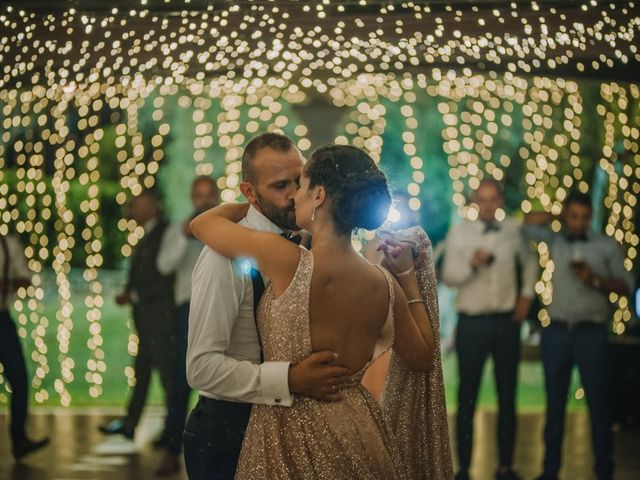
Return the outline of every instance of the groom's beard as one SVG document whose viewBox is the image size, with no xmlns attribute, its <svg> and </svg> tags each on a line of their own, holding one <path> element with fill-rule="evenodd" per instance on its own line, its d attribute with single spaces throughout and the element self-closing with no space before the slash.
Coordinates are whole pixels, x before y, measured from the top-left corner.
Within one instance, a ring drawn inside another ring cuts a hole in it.
<svg viewBox="0 0 640 480">
<path fill-rule="evenodd" d="M 295 207 L 292 201 L 289 207 L 283 208 L 279 207 L 270 202 L 267 201 L 258 194 L 257 196 L 258 204 L 263 214 L 272 222 L 283 230 L 296 231 L 301 229 L 296 223 L 295 214 Z"/>
</svg>

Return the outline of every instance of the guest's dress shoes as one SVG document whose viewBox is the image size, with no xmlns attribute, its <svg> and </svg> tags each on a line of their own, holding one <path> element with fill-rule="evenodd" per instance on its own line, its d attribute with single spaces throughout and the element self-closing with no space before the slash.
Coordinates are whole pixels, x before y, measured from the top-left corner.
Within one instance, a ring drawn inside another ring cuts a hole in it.
<svg viewBox="0 0 640 480">
<path fill-rule="evenodd" d="M 126 426 L 125 422 L 121 419 L 116 419 L 105 425 L 102 425 L 98 427 L 101 432 L 107 435 L 121 434 L 127 438 L 132 440 L 134 436 L 132 429 Z"/>
<path fill-rule="evenodd" d="M 49 442 L 49 438 L 45 438 L 38 440 L 32 440 L 26 437 L 13 443 L 13 454 L 16 460 L 19 460 L 25 456 L 38 450 L 46 446 Z"/>
<path fill-rule="evenodd" d="M 522 477 L 512 470 L 509 470 L 505 471 L 500 471 L 496 472 L 495 477 L 496 480 L 522 480 Z"/>
</svg>

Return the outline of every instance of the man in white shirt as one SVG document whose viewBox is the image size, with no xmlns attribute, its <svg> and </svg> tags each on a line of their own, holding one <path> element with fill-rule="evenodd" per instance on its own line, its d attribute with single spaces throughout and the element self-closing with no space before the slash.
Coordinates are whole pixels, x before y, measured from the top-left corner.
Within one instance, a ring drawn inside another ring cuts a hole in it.
<svg viewBox="0 0 640 480">
<path fill-rule="evenodd" d="M 20 288 L 25 288 L 31 285 L 31 273 L 28 268 L 25 259 L 24 250 L 18 238 L 12 235 L 4 235 L 0 233 L 0 363 L 4 370 L 4 374 L 12 389 L 10 431 L 12 443 L 12 453 L 17 460 L 43 447 L 50 441 L 47 437 L 36 441 L 29 439 L 26 434 L 26 424 L 28 412 L 28 387 L 27 370 L 21 343 L 17 334 L 16 327 L 9 310 L 14 293 Z"/>
<path fill-rule="evenodd" d="M 340 398 L 335 393 L 337 386 L 348 379 L 351 372 L 344 368 L 333 365 L 336 355 L 331 352 L 317 352 L 295 366 L 287 362 L 261 362 L 261 347 L 254 315 L 265 280 L 247 261 L 229 260 L 205 246 L 194 270 L 189 319 L 189 337 L 187 357 L 187 377 L 190 385 L 201 393 L 199 401 L 188 419 L 184 434 L 185 463 L 190 480 L 219 479 L 233 479 L 252 403 L 290 407 L 296 394 L 332 401 Z M 285 136 L 273 133 L 265 133 L 251 140 L 243 153 L 241 191 L 252 205 L 242 223 L 253 228 L 276 233 L 286 233 L 297 230 L 293 200 L 301 173 L 303 160 L 293 142 Z"/>
<path fill-rule="evenodd" d="M 475 192 L 474 200 L 479 209 L 477 221 L 465 221 L 451 228 L 446 240 L 442 279 L 447 285 L 458 288 L 456 306 L 459 316 L 456 338 L 459 373 L 459 382 L 457 420 L 457 450 L 460 467 L 456 480 L 468 480 L 473 438 L 473 417 L 484 364 L 490 353 L 493 357 L 499 401 L 498 438 L 500 460 L 496 480 L 511 480 L 519 478 L 512 469 L 516 422 L 515 397 L 520 349 L 520 327 L 531 306 L 538 271 L 536 260 L 522 236 L 520 227 L 512 218 L 496 221 L 496 213 L 503 203 L 502 186 L 495 181 L 484 180 Z"/>
<path fill-rule="evenodd" d="M 202 243 L 193 236 L 189 227 L 190 221 L 201 213 L 216 206 L 218 199 L 218 189 L 215 179 L 209 176 L 199 176 L 193 181 L 191 189 L 191 200 L 193 207 L 193 213 L 186 221 L 176 222 L 169 226 L 163 237 L 156 263 L 159 272 L 165 275 L 175 274 L 175 297 L 176 309 L 174 330 L 175 338 L 175 356 L 173 370 L 173 388 L 169 396 L 165 429 L 162 443 L 167 451 L 155 473 L 159 476 L 169 475 L 180 470 L 180 454 L 182 450 L 182 438 L 191 390 L 186 380 L 186 363 L 189 305 L 191 297 L 191 279 L 194 269 L 203 247 Z"/>
</svg>

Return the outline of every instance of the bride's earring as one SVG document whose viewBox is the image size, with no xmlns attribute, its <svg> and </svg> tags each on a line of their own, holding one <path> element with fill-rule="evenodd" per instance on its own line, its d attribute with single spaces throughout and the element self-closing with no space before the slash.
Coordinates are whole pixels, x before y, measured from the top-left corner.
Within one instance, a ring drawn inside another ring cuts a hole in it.
<svg viewBox="0 0 640 480">
<path fill-rule="evenodd" d="M 313 222 L 315 221 L 316 215 L 316 207 L 314 207 L 312 211 L 311 220 Z"/>
</svg>

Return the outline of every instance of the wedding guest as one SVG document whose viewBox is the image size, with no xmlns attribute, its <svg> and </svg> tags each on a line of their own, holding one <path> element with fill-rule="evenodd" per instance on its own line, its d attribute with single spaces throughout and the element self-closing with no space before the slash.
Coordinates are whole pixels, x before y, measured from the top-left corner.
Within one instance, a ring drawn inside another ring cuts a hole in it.
<svg viewBox="0 0 640 480">
<path fill-rule="evenodd" d="M 200 392 L 198 403 L 188 418 L 184 434 L 185 463 L 190 480 L 233 479 L 252 404 L 277 405 L 290 408 L 296 395 L 334 401 L 341 398 L 334 390 L 349 379 L 350 370 L 333 365 L 335 353 L 326 351 L 314 353 L 294 366 L 290 362 L 262 361 L 261 344 L 256 327 L 255 314 L 265 287 L 265 281 L 261 273 L 246 261 L 233 261 L 205 246 L 193 272 L 188 337 L 187 376 L 190 386 Z M 277 133 L 264 133 L 251 140 L 246 146 L 242 159 L 242 181 L 240 189 L 251 205 L 240 224 L 259 231 L 279 233 L 289 237 L 291 232 L 299 229 L 295 222 L 294 196 L 297 190 L 303 162 L 301 154 L 290 139 Z"/>
<path fill-rule="evenodd" d="M 175 223 L 169 226 L 163 238 L 157 260 L 158 271 L 164 275 L 175 274 L 175 291 L 176 313 L 174 321 L 175 343 L 175 355 L 173 369 L 173 388 L 169 397 L 165 429 L 164 445 L 166 452 L 155 473 L 159 476 L 170 475 L 180 470 L 180 455 L 182 451 L 182 439 L 191 389 L 186 380 L 186 364 L 189 306 L 191 295 L 191 275 L 204 245 L 192 235 L 189 225 L 190 221 L 201 213 L 216 206 L 218 197 L 218 188 L 214 178 L 207 176 L 199 176 L 192 182 L 191 191 L 192 215 L 184 221 Z"/>
<path fill-rule="evenodd" d="M 565 199 L 562 215 L 563 229 L 556 233 L 548 226 L 555 217 L 542 212 L 528 214 L 525 219 L 525 233 L 533 239 L 547 244 L 554 267 L 552 279 L 553 295 L 548 310 L 551 320 L 550 325 L 542 329 L 541 352 L 544 369 L 547 403 L 544 433 L 545 451 L 543 470 L 540 480 L 556 480 L 561 466 L 561 454 L 566 404 L 573 366 L 577 363 L 589 408 L 593 448 L 595 455 L 595 470 L 598 480 L 611 480 L 613 473 L 613 438 L 611 428 L 611 414 L 607 400 L 607 381 L 606 376 L 608 356 L 608 325 L 611 320 L 612 308 L 609 298 L 610 293 L 627 296 L 632 292 L 633 278 L 624 266 L 624 256 L 618 243 L 612 238 L 591 229 L 592 203 L 589 194 L 573 191 Z"/>
<path fill-rule="evenodd" d="M 27 370 L 22 346 L 16 330 L 16 326 L 9 310 L 14 293 L 20 288 L 25 288 L 31 285 L 31 273 L 27 266 L 23 248 L 18 238 L 12 235 L 6 235 L 0 234 L 0 362 L 4 370 L 4 375 L 11 387 L 10 428 L 10 434 L 12 442 L 12 451 L 15 459 L 19 460 L 26 455 L 36 451 L 48 444 L 49 438 L 35 440 L 28 437 L 26 431 L 26 425 L 28 414 L 28 385 Z"/>
<path fill-rule="evenodd" d="M 458 289 L 456 306 L 459 316 L 456 337 L 459 375 L 458 406 L 456 418 L 457 448 L 459 469 L 456 480 L 469 480 L 473 440 L 473 420 L 482 373 L 487 357 L 492 355 L 499 403 L 498 432 L 499 467 L 495 475 L 497 480 L 511 480 L 521 478 L 512 470 L 516 427 L 516 392 L 520 347 L 520 327 L 532 303 L 538 270 L 536 260 L 522 236 L 519 224 L 512 218 L 496 219 L 496 213 L 503 205 L 502 185 L 492 180 L 483 180 L 475 192 L 474 200 L 478 208 L 478 220 L 467 220 L 451 228 L 446 239 L 445 254 L 442 274 L 445 284 Z M 519 266 L 522 273 L 519 279 L 517 274 Z"/>
<path fill-rule="evenodd" d="M 154 192 L 147 190 L 132 199 L 129 205 L 129 217 L 144 228 L 144 236 L 134 248 L 131 258 L 126 289 L 115 298 L 118 305 L 131 305 L 133 310 L 133 318 L 139 341 L 137 355 L 134 362 L 135 384 L 127 409 L 127 416 L 99 427 L 104 434 L 121 434 L 132 440 L 144 408 L 150 383 L 152 371 L 157 369 L 167 400 L 172 387 L 174 344 L 174 274 L 161 274 L 157 267 L 157 259 L 164 234 L 167 229 L 167 224 L 160 214 L 160 201 Z"/>
</svg>

